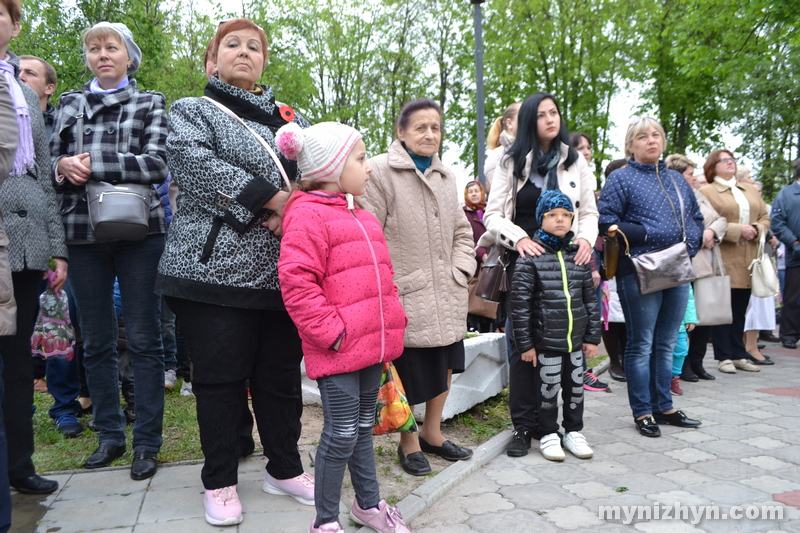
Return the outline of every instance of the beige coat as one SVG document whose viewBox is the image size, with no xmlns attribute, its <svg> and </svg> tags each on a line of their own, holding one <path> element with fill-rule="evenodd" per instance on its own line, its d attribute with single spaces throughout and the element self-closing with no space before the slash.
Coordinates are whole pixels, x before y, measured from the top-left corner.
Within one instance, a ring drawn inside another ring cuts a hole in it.
<svg viewBox="0 0 800 533">
<path fill-rule="evenodd" d="M 704 229 L 710 229 L 714 232 L 716 241 L 722 241 L 727 228 L 727 219 L 719 215 L 706 197 L 698 190 L 694 190 L 695 194 L 701 213 L 704 218 Z M 711 263 L 711 255 L 712 251 L 705 248 L 701 248 L 692 260 L 692 264 L 698 279 L 712 276 L 714 274 Z"/>
<path fill-rule="evenodd" d="M 758 238 L 748 241 L 740 241 L 741 234 L 743 225 L 738 223 L 739 219 L 739 208 L 730 189 L 717 183 L 712 183 L 701 188 L 700 192 L 706 197 L 719 215 L 726 218 L 728 222 L 726 232 L 720 244 L 720 248 L 727 275 L 731 276 L 731 288 L 751 288 L 749 265 L 756 256 L 758 244 Z M 750 207 L 749 224 L 768 230 L 770 226 L 770 220 L 765 202 L 761 198 L 757 189 L 753 185 L 738 182 L 736 186 L 744 192 Z"/>
<path fill-rule="evenodd" d="M 488 230 L 478 241 L 478 246 L 490 246 L 498 242 L 513 250 L 516 243 L 521 238 L 528 237 L 527 233 L 513 222 L 511 184 L 515 182 L 518 192 L 529 179 L 532 154 L 528 154 L 524 171 L 525 179 L 519 180 L 513 177 L 513 161 L 509 159 L 502 160 L 496 170 L 492 188 L 484 215 L 484 224 Z M 568 147 L 562 143 L 561 156 L 557 171 L 559 189 L 567 195 L 572 202 L 576 217 L 572 230 L 575 234 L 574 239 L 585 238 L 593 247 L 598 235 L 598 214 L 594 192 L 596 181 L 583 157 L 579 156 L 567 171 L 563 166 L 568 154 Z"/>
<path fill-rule="evenodd" d="M 0 75 L 0 122 L 3 126 L 0 130 L 0 184 L 2 184 L 8 176 L 13 166 L 18 142 L 18 132 L 17 121 L 11 98 L 5 78 Z M 9 240 L 3 227 L 3 217 L 0 211 L 0 335 L 14 335 L 16 331 L 16 306 L 14 298 L 10 264 L 6 247 L 8 246 Z"/>
<path fill-rule="evenodd" d="M 360 201 L 376 216 L 383 226 L 395 273 L 395 282 L 409 322 L 405 332 L 404 343 L 406 347 L 431 347 L 446 346 L 463 339 L 467 328 L 468 283 L 476 268 L 472 229 L 460 205 L 454 174 L 435 155 L 431 167 L 421 174 L 399 140 L 394 140 L 387 153 L 371 158 L 368 163 L 373 169 L 366 193 Z"/>
</svg>

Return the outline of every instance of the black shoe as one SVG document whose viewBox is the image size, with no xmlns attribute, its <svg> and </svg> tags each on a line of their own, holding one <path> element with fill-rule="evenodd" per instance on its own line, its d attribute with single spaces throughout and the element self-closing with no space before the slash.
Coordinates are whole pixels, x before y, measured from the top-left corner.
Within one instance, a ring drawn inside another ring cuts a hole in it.
<svg viewBox="0 0 800 533">
<path fill-rule="evenodd" d="M 765 358 L 764 360 L 760 360 L 756 358 L 748 353 L 747 352 L 746 358 L 756 365 L 762 365 L 767 366 L 776 364 L 775 363 L 775 362 Z"/>
<path fill-rule="evenodd" d="M 693 373 L 689 374 L 682 373 L 679 378 L 683 381 L 690 382 L 697 382 L 699 381 L 699 377 Z"/>
<path fill-rule="evenodd" d="M 117 446 L 105 443 L 101 443 L 91 456 L 87 460 L 84 464 L 84 468 L 89 469 L 93 469 L 107 467 L 116 459 L 122 456 L 126 451 L 125 446 Z"/>
<path fill-rule="evenodd" d="M 156 472 L 158 467 L 157 454 L 156 452 L 144 451 L 136 451 L 134 454 L 134 458 L 131 467 L 131 471 L 130 475 L 133 480 L 143 480 L 153 476 Z"/>
<path fill-rule="evenodd" d="M 412 453 L 407 456 L 404 455 L 400 446 L 398 446 L 398 454 L 402 468 L 407 473 L 417 476 L 424 476 L 432 472 L 430 465 L 422 452 L 416 452 Z"/>
<path fill-rule="evenodd" d="M 57 481 L 43 478 L 38 474 L 33 475 L 22 479 L 10 480 L 9 484 L 20 493 L 25 494 L 39 495 L 50 494 L 54 492 L 58 489 L 59 485 Z"/>
<path fill-rule="evenodd" d="M 781 342 L 779 338 L 772 333 L 766 334 L 762 332 L 763 333 L 759 333 L 758 339 L 765 342 L 776 343 Z"/>
<path fill-rule="evenodd" d="M 784 340 L 786 341 L 782 341 L 782 345 L 784 348 L 791 349 L 796 349 L 797 347 L 797 343 L 796 341 L 792 341 Z"/>
<path fill-rule="evenodd" d="M 687 428 L 694 428 L 701 425 L 701 421 L 688 418 L 681 410 L 677 410 L 674 412 L 669 414 L 661 413 L 655 413 L 654 417 L 657 423 L 670 425 Z"/>
<path fill-rule="evenodd" d="M 705 371 L 705 369 L 701 366 L 696 368 L 692 368 L 692 370 L 696 376 L 700 379 L 707 380 L 715 380 L 715 376 L 712 375 Z"/>
<path fill-rule="evenodd" d="M 522 430 L 515 430 L 511 441 L 506 448 L 506 452 L 509 457 L 522 457 L 528 454 L 531 447 L 532 436 L 530 431 Z"/>
<path fill-rule="evenodd" d="M 653 417 L 649 415 L 642 419 L 636 419 L 635 422 L 638 430 L 643 436 L 650 437 L 660 437 L 661 435 L 660 429 Z"/>
<path fill-rule="evenodd" d="M 429 444 L 420 436 L 419 438 L 420 446 L 423 452 L 437 455 L 449 461 L 465 460 L 471 458 L 473 454 L 473 451 L 457 445 L 446 439 L 441 446 L 434 446 Z"/>
<path fill-rule="evenodd" d="M 757 344 L 757 349 L 760 350 L 766 348 L 766 345 L 764 344 Z"/>
<path fill-rule="evenodd" d="M 626 382 L 627 380 L 624 370 L 620 369 L 618 370 L 610 367 L 609 372 L 610 377 L 616 381 L 622 382 Z"/>
</svg>

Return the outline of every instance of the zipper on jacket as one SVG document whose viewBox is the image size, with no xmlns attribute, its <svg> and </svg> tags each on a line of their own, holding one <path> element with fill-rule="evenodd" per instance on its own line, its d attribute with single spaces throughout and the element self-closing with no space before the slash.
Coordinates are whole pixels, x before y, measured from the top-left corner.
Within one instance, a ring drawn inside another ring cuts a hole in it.
<svg viewBox="0 0 800 533">
<path fill-rule="evenodd" d="M 565 263 L 563 258 L 562 251 L 558 250 L 557 254 L 561 268 L 563 289 L 566 297 L 567 306 L 568 322 L 567 340 L 568 348 L 568 353 L 572 353 L 573 347 L 571 338 L 573 327 L 573 317 L 571 307 L 571 295 L 569 290 L 567 273 Z"/>
<path fill-rule="evenodd" d="M 382 295 L 382 287 L 377 259 L 375 252 L 368 234 L 353 210 L 350 211 L 364 235 L 372 257 L 376 275 L 379 301 L 381 329 L 381 345 L 380 362 L 383 363 L 385 352 L 385 338 L 386 334 L 384 313 Z"/>
</svg>

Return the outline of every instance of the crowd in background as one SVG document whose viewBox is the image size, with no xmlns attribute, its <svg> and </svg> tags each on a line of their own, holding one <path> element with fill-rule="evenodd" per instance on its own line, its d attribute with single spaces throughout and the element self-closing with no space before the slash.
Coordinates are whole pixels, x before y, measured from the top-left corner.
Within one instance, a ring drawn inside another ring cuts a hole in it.
<svg viewBox="0 0 800 533">
<path fill-rule="evenodd" d="M 359 133 L 347 126 L 311 123 L 258 82 L 268 61 L 265 32 L 246 18 L 221 23 L 204 56 L 208 82 L 203 97 L 180 99 L 167 111 L 163 95 L 139 89 L 133 76 L 144 59 L 131 31 L 123 24 L 102 22 L 83 32 L 83 53 L 94 78 L 81 89 L 61 94 L 55 107 L 56 73 L 44 58 L 14 55 L 8 47 L 21 28 L 19 0 L 0 0 L 0 211 L 0 400 L 0 533 L 10 526 L 10 486 L 24 494 L 52 494 L 59 484 L 35 473 L 32 409 L 34 386 L 47 389 L 54 399 L 49 415 L 66 439 L 84 432 L 81 416 L 90 412 L 99 444 L 83 466 L 103 468 L 127 452 L 125 425 L 133 423 L 131 478 L 142 481 L 156 474 L 163 433 L 164 393 L 182 383 L 181 393 L 195 396 L 204 464 L 201 476 L 207 522 L 229 526 L 243 520 L 237 491 L 239 458 L 254 453 L 254 419 L 268 460 L 262 490 L 317 507 L 310 531 L 338 532 L 338 497 L 345 465 L 349 465 L 357 491 L 351 517 L 380 531 L 407 531 L 397 510 L 380 499 L 369 449 L 381 363 L 392 360 L 404 383 L 409 405 L 426 404 L 420 433 L 402 432 L 397 452 L 404 471 L 419 476 L 432 472 L 426 453 L 453 461 L 470 459 L 472 451 L 446 439 L 439 424 L 454 373 L 465 371 L 464 333 L 505 331 L 510 371 L 509 408 L 515 433 L 506 451 L 511 458 L 525 456 L 536 439 L 545 458 L 563 461 L 562 445 L 580 459 L 593 455 L 581 432 L 584 392 L 608 388 L 586 366 L 602 338 L 609 355 L 611 379 L 626 382 L 634 425 L 644 437 L 660 436 L 659 423 L 695 428 L 701 424 L 673 405 L 683 382 L 715 379 L 702 365 L 709 341 L 720 373 L 755 372 L 775 364 L 757 342 L 765 339 L 795 350 L 800 334 L 800 181 L 787 186 L 769 207 L 749 173 L 726 148 L 709 153 L 699 177 L 696 163 L 677 153 L 665 158 L 666 134 L 656 119 L 642 115 L 629 123 L 624 141 L 626 158 L 608 164 L 603 187 L 590 170 L 592 140 L 583 133 L 570 133 L 555 96 L 540 92 L 509 106 L 491 129 L 484 181 L 468 182 L 461 206 L 454 173 L 438 158 L 446 118 L 436 103 L 424 98 L 407 103 L 398 116 L 396 138 L 384 153 L 367 160 Z M 715 276 L 721 262 L 730 281 L 730 322 L 704 325 L 695 310 L 709 303 L 689 283 L 651 292 L 641 290 L 630 258 L 684 242 L 698 279 Z M 98 239 L 86 191 L 93 182 L 147 185 L 146 235 L 139 240 Z M 40 295 L 47 287 L 67 293 L 78 336 L 74 359 L 50 358 L 34 365 L 30 343 Z M 297 445 L 302 407 L 300 363 L 305 355 L 309 377 L 319 382 L 326 417 L 314 476 L 304 472 Z M 478 274 L 493 245 L 509 250 L 510 295 L 499 305 L 476 296 Z M 751 266 L 763 247 L 777 259 L 783 299 L 778 339 L 775 298 L 751 295 Z M 620 244 L 616 275 L 606 275 L 610 240 Z M 347 277 L 358 267 L 377 274 L 374 283 Z M 558 429 L 555 394 L 564 397 L 563 435 Z M 348 252 L 363 233 L 369 246 Z M 318 215 L 325 232 L 308 225 Z"/>
</svg>

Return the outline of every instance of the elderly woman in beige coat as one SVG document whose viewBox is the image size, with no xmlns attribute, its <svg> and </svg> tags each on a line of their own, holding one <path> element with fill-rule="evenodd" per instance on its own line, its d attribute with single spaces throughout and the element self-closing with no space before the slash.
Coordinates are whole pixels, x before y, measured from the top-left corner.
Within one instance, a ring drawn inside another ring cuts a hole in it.
<svg viewBox="0 0 800 533">
<path fill-rule="evenodd" d="M 707 198 L 716 211 L 728 221 L 727 229 L 720 245 L 725 270 L 731 281 L 731 303 L 733 320 L 732 324 L 713 326 L 711 334 L 715 358 L 718 362 L 720 371 L 726 373 L 736 373 L 737 369 L 752 372 L 759 372 L 761 368 L 751 362 L 743 342 L 743 333 L 747 306 L 749 302 L 751 282 L 748 268 L 757 253 L 759 231 L 768 231 L 770 220 L 765 203 L 754 186 L 735 180 L 736 159 L 729 150 L 716 150 L 709 155 L 704 165 L 705 174 L 709 184 L 701 188 L 700 192 Z"/>
<path fill-rule="evenodd" d="M 685 156 L 678 154 L 671 154 L 666 159 L 667 168 L 674 170 L 682 174 L 694 191 L 701 213 L 704 217 L 703 250 L 699 251 L 691 261 L 698 279 L 713 276 L 711 258 L 712 250 L 722 241 L 728 225 L 726 218 L 719 215 L 711 203 L 695 186 L 695 163 Z M 711 334 L 711 326 L 697 325 L 689 334 L 689 350 L 682 369 L 681 380 L 696 383 L 699 379 L 712 380 L 716 378 L 705 370 L 702 363 Z"/>
<path fill-rule="evenodd" d="M 402 432 L 398 452 L 403 470 L 413 475 L 426 475 L 432 471 L 422 452 L 435 454 L 452 461 L 468 459 L 473 452 L 445 439 L 440 430 L 441 417 L 450 386 L 452 373 L 463 372 L 465 363 L 463 338 L 466 332 L 468 284 L 476 269 L 471 226 L 459 204 L 455 176 L 440 160 L 438 154 L 442 133 L 442 119 L 440 107 L 430 99 L 419 99 L 405 105 L 398 120 L 397 137 L 387 153 L 372 158 L 369 163 L 373 170 L 364 199 L 366 206 L 382 222 L 395 272 L 395 282 L 409 322 L 404 337 L 405 351 L 394 363 L 404 385 L 410 405 L 426 403 L 424 423 L 419 434 Z"/>
</svg>

